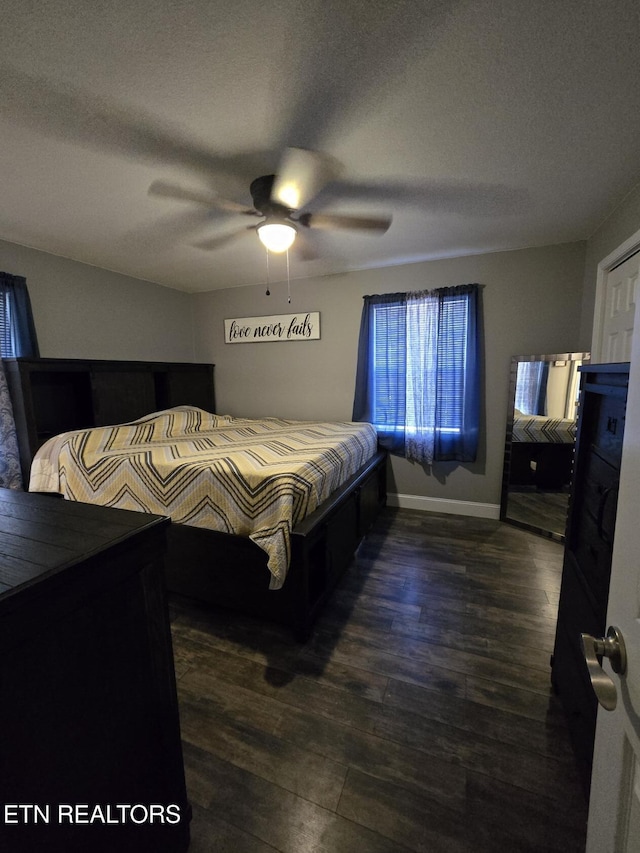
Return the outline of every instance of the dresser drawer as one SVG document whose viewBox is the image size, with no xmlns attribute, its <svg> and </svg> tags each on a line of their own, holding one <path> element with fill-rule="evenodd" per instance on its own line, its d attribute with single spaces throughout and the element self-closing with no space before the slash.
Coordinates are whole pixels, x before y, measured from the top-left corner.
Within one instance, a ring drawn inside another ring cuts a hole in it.
<svg viewBox="0 0 640 853">
<path fill-rule="evenodd" d="M 596 522 L 589 513 L 583 510 L 579 518 L 575 519 L 573 530 L 577 533 L 577 537 L 572 536 L 571 547 L 580 572 L 588 585 L 595 599 L 602 603 L 603 611 L 606 611 L 610 579 L 612 556 L 612 547 L 609 541 L 603 538 Z"/>
<path fill-rule="evenodd" d="M 597 613 L 581 580 L 572 555 L 568 552 L 564 562 L 561 597 L 552 663 L 552 684 L 561 701 L 566 717 L 573 747 L 586 791 L 588 791 L 596 721 L 597 701 L 589 679 L 588 671 L 581 645 L 580 633 L 588 633 L 594 636 L 601 636 L 604 632 L 605 612 Z"/>
<path fill-rule="evenodd" d="M 621 457 L 625 418 L 626 398 L 615 395 L 605 395 L 600 396 L 597 419 L 592 438 L 592 444 L 599 452 L 607 457 L 615 467 L 619 467 Z"/>
<path fill-rule="evenodd" d="M 595 636 L 603 635 L 605 627 L 606 610 L 598 600 L 594 598 L 591 588 L 584 583 L 584 574 L 573 553 L 568 551 L 565 556 L 562 579 L 562 583 L 558 617 L 558 627 L 562 626 L 570 637 L 573 646 L 576 651 L 580 648 L 580 633 L 589 633 Z"/>
<path fill-rule="evenodd" d="M 580 512 L 587 512 L 596 524 L 597 537 L 610 544 L 613 542 L 617 504 L 619 477 L 619 471 L 603 459 L 594 451 L 587 459 L 580 482 Z"/>
<path fill-rule="evenodd" d="M 597 701 L 593 690 L 588 680 L 586 664 L 576 647 L 572 637 L 561 626 L 556 637 L 552 675 L 553 686 L 561 701 L 566 718 L 572 745 L 586 794 L 588 796 L 597 714 Z"/>
<path fill-rule="evenodd" d="M 575 495 L 568 544 L 568 549 L 574 556 L 580 572 L 596 600 L 606 604 L 608 597 L 617 504 L 619 474 L 617 469 L 606 461 L 594 448 L 585 459 L 578 479 L 575 484 Z"/>
</svg>

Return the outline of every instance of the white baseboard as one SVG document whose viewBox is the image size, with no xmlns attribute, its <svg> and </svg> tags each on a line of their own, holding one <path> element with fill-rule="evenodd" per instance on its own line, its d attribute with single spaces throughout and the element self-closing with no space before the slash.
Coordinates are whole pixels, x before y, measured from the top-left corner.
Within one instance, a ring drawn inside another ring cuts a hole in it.
<svg viewBox="0 0 640 853">
<path fill-rule="evenodd" d="M 500 506 L 496 504 L 437 498 L 422 496 L 387 493 L 387 506 L 411 509 L 427 512 L 442 513 L 498 520 L 500 516 Z"/>
</svg>

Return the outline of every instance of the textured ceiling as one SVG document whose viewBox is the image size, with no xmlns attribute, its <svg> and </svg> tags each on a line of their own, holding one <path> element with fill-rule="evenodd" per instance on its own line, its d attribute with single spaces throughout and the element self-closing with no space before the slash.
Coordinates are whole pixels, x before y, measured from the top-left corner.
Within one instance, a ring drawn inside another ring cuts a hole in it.
<svg viewBox="0 0 640 853">
<path fill-rule="evenodd" d="M 215 251 L 204 251 L 193 244 L 246 226 L 246 219 L 192 203 L 149 196 L 148 188 L 155 179 L 208 190 L 250 205 L 249 184 L 254 177 L 276 171 L 280 154 L 287 145 L 320 150 L 339 160 L 342 174 L 308 208 L 320 212 L 391 213 L 394 221 L 385 236 L 308 231 L 306 244 L 320 254 L 316 260 L 303 260 L 292 251 L 290 269 L 294 278 L 450 256 L 587 239 L 640 179 L 640 7 L 636 0 L 447 0 L 232 0 L 100 0 L 3 0 L 0 72 L 0 238 L 179 289 L 197 291 L 265 282 L 266 256 L 253 232 Z M 285 260 L 272 257 L 270 277 L 283 278 Z"/>
</svg>

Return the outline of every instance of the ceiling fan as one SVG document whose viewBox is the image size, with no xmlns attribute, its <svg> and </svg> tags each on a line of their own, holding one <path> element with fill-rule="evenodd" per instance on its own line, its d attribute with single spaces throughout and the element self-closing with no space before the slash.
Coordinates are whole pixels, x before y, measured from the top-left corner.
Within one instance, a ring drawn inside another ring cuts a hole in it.
<svg viewBox="0 0 640 853">
<path fill-rule="evenodd" d="M 326 155 L 306 149 L 287 148 L 281 160 L 277 174 L 264 175 L 252 181 L 249 188 L 253 203 L 253 208 L 206 191 L 193 190 L 162 181 L 153 182 L 148 191 L 152 195 L 193 202 L 230 213 L 261 218 L 261 222 L 197 243 L 198 248 L 214 250 L 252 231 L 256 231 L 260 240 L 269 251 L 279 253 L 287 251 L 293 244 L 299 233 L 299 228 L 323 230 L 354 230 L 381 234 L 387 231 L 392 221 L 391 216 L 361 216 L 300 212 L 329 182 L 337 177 L 339 170 L 335 161 Z"/>
</svg>

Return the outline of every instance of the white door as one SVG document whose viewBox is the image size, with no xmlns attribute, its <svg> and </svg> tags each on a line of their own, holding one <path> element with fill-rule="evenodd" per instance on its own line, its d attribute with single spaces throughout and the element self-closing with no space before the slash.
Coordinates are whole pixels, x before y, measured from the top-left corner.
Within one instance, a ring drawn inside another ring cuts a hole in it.
<svg viewBox="0 0 640 853">
<path fill-rule="evenodd" d="M 619 627 L 626 645 L 627 657 L 627 673 L 615 675 L 608 660 L 603 660 L 603 669 L 616 685 L 617 703 L 615 710 L 607 711 L 599 705 L 593 770 L 588 830 L 587 853 L 640 853 L 640 333 L 635 333 L 632 343 L 630 378 L 621 470 L 607 625 Z M 640 330 L 640 311 L 636 319 L 636 326 Z"/>
<path fill-rule="evenodd" d="M 626 362 L 630 360 L 636 303 L 640 295 L 640 253 L 637 246 L 637 234 L 628 243 L 632 248 L 621 255 L 627 259 L 620 263 L 610 257 L 599 264 L 591 359 L 592 363 Z"/>
</svg>

